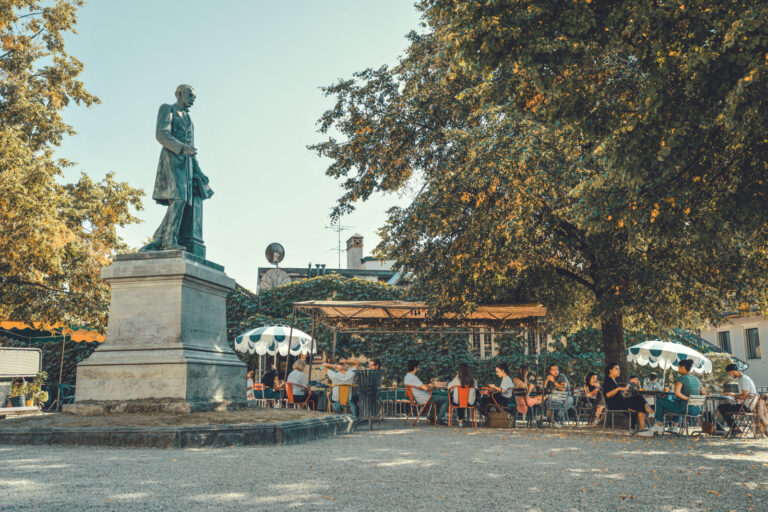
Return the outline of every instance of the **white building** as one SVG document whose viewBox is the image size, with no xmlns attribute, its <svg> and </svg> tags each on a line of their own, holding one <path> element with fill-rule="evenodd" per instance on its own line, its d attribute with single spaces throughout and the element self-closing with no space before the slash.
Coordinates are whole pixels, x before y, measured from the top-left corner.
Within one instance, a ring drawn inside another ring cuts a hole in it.
<svg viewBox="0 0 768 512">
<path fill-rule="evenodd" d="M 757 386 L 768 386 L 768 358 L 761 345 L 765 343 L 764 340 L 768 340 L 768 318 L 761 316 L 748 316 L 728 315 L 729 322 L 718 327 L 701 330 L 700 336 L 704 339 L 745 362 L 750 366 L 745 373 L 751 377 Z"/>
</svg>

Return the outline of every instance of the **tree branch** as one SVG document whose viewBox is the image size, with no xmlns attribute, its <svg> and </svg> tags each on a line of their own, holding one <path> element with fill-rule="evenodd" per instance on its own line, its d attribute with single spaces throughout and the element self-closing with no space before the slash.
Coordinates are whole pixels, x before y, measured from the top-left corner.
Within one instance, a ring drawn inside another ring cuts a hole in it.
<svg viewBox="0 0 768 512">
<path fill-rule="evenodd" d="M 559 267 L 554 267 L 555 272 L 559 275 L 570 279 L 584 286 L 593 292 L 596 292 L 595 284 L 587 280 L 575 273 L 567 269 Z"/>
<path fill-rule="evenodd" d="M 14 278 L 9 278 L 0 278 L 0 287 L 10 284 L 22 286 L 28 286 L 40 288 L 54 292 L 58 293 L 71 294 L 70 291 L 57 288 L 50 287 L 41 283 L 33 282 L 28 281 Z"/>
</svg>

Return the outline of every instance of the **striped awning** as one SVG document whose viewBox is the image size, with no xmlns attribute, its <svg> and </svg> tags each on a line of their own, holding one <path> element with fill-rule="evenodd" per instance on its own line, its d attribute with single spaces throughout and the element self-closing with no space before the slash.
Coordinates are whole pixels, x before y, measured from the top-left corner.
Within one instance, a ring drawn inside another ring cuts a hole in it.
<svg viewBox="0 0 768 512">
<path fill-rule="evenodd" d="M 24 322 L 0 320 L 0 335 L 4 334 L 14 338 L 22 338 L 32 342 L 41 342 L 59 340 L 64 336 L 73 341 L 78 342 L 96 342 L 103 343 L 105 338 L 103 334 L 88 326 L 75 326 L 62 323 Z"/>
</svg>

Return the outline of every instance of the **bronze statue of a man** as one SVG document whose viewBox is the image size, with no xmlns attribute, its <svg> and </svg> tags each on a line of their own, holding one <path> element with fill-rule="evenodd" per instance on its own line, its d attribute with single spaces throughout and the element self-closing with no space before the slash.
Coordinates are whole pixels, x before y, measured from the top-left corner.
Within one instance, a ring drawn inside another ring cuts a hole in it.
<svg viewBox="0 0 768 512">
<path fill-rule="evenodd" d="M 195 91 L 190 85 L 183 84 L 178 86 L 175 93 L 177 100 L 175 104 L 164 104 L 159 109 L 156 127 L 156 137 L 162 146 L 152 198 L 158 203 L 167 206 L 167 212 L 162 222 L 156 231 L 151 242 L 140 249 L 142 251 L 183 250 L 205 258 L 205 247 L 202 240 L 202 201 L 211 197 L 214 193 L 208 185 L 208 178 L 202 173 L 196 157 L 197 151 L 194 145 L 194 127 L 188 113 L 196 98 Z"/>
</svg>

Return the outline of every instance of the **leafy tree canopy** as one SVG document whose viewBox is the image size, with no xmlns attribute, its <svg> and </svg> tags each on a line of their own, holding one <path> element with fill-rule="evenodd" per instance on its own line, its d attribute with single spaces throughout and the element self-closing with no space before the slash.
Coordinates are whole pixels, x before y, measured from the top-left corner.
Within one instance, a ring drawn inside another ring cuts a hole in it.
<svg viewBox="0 0 768 512">
<path fill-rule="evenodd" d="M 115 252 L 126 248 L 115 228 L 136 221 L 130 211 L 131 207 L 141 209 L 141 191 L 119 182 L 109 173 L 102 181 L 94 181 L 84 174 L 74 183 L 62 182 L 62 171 L 74 163 L 55 158 L 54 151 L 64 136 L 76 133 L 62 119 L 61 110 L 71 104 L 90 106 L 98 102 L 77 78 L 83 65 L 65 51 L 64 34 L 74 30 L 77 8 L 82 5 L 82 0 L 0 0 L 0 255 L 0 318 L 76 322 L 102 321 L 107 311 L 108 289 L 99 278 L 100 270 Z"/>
<path fill-rule="evenodd" d="M 427 0 L 420 3 L 425 30 L 409 34 L 410 46 L 396 68 L 366 69 L 325 89 L 338 102 L 320 119 L 320 131 L 332 136 L 311 148 L 332 160 L 327 175 L 343 180 L 344 192 L 333 215 L 340 215 L 377 192 L 419 188 L 410 207 L 391 209 L 378 251 L 418 275 L 415 286 L 440 308 L 470 309 L 477 303 L 540 300 L 550 308 L 553 324 L 563 328 L 601 323 L 606 357 L 621 361 L 626 371 L 623 329 L 626 325 L 652 330 L 719 320 L 722 310 L 748 302 L 765 305 L 767 223 L 763 219 L 766 186 L 766 113 L 763 97 L 768 49 L 766 6 L 761 2 L 717 3 L 590 2 L 508 1 L 466 2 Z"/>
</svg>

